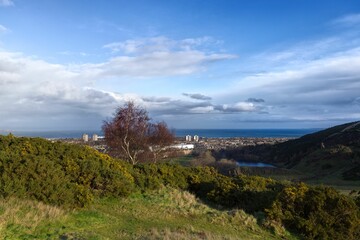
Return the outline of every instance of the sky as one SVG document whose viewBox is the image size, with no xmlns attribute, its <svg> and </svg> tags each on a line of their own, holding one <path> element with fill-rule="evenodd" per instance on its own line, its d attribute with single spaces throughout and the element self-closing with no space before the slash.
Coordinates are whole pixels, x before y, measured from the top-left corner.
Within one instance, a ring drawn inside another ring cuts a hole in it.
<svg viewBox="0 0 360 240">
<path fill-rule="evenodd" d="M 100 129 L 103 121 L 111 119 L 116 108 L 131 100 L 147 110 L 153 121 L 164 121 L 172 128 L 262 129 L 269 128 L 324 128 L 348 122 L 360 120 L 360 2 L 356 0 L 225 0 L 134 0 L 130 1 L 70 0 L 0 0 L 0 130 L 31 130 L 35 131 Z"/>
</svg>

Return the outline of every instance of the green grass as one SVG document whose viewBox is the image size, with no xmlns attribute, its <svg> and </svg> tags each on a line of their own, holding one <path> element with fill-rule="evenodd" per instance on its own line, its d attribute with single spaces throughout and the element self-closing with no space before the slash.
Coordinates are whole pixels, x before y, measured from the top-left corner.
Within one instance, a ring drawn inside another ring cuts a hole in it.
<svg viewBox="0 0 360 240">
<path fill-rule="evenodd" d="M 53 236 L 59 236 L 61 228 L 60 222 L 66 221 L 68 213 L 64 210 L 57 207 L 46 205 L 38 201 L 22 200 L 16 198 L 0 199 L 0 234 L 3 238 L 1 239 L 45 239 L 50 238 Z"/>
<path fill-rule="evenodd" d="M 194 156 L 188 155 L 183 155 L 185 156 L 181 156 L 176 158 L 172 158 L 169 160 L 165 160 L 168 161 L 173 164 L 178 164 L 184 166 L 191 166 L 191 161 L 196 158 L 192 157 Z"/>
<path fill-rule="evenodd" d="M 227 211 L 214 209 L 200 202 L 190 193 L 173 189 L 163 188 L 157 191 L 141 194 L 134 194 L 127 198 L 119 199 L 98 199 L 91 205 L 83 209 L 70 211 L 27 200 L 12 199 L 2 200 L 0 204 L 0 235 L 5 239 L 136 239 L 281 239 L 258 225 L 257 220 L 252 216 L 240 210 Z M 296 238 L 287 234 L 287 240 Z"/>
<path fill-rule="evenodd" d="M 344 169 L 348 165 L 346 161 L 341 162 L 336 159 L 323 158 L 319 157 L 321 160 L 316 164 L 318 172 L 324 172 L 326 171 L 320 169 L 321 166 L 325 164 L 330 164 L 336 167 L 333 167 L 326 172 L 326 175 L 322 176 L 318 176 L 314 178 L 316 171 L 312 170 L 310 166 L 304 166 L 304 163 L 301 164 L 294 169 L 284 169 L 284 171 L 278 172 L 267 172 L 263 173 L 261 170 L 254 168 L 249 169 L 252 170 L 248 175 L 254 175 L 269 178 L 280 181 L 301 181 L 307 184 L 314 185 L 325 185 L 330 186 L 336 189 L 342 193 L 347 195 L 350 191 L 355 190 L 360 191 L 359 181 L 351 181 L 342 179 L 342 173 Z M 193 165 L 192 162 L 197 159 L 191 155 L 187 155 L 176 158 L 170 159 L 169 163 L 178 164 L 185 166 L 189 166 Z"/>
</svg>

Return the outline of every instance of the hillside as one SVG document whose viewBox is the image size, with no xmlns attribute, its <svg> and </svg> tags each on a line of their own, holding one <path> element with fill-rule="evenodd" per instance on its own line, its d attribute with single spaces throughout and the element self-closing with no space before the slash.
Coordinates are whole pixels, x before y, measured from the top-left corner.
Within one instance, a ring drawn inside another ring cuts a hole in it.
<svg viewBox="0 0 360 240">
<path fill-rule="evenodd" d="M 219 174 L 215 169 L 207 167 L 187 167 L 171 164 L 145 164 L 132 166 L 122 161 L 97 152 L 89 147 L 53 142 L 38 138 L 18 138 L 10 136 L 0 136 L 0 235 L 8 239 L 242 239 L 358 239 L 360 235 L 360 197 L 355 199 L 339 194 L 336 190 L 326 187 L 314 187 L 269 179 L 242 175 L 230 177 Z"/>
<path fill-rule="evenodd" d="M 329 178 L 358 181 L 360 180 L 360 122 L 352 122 L 327 129 L 311 134 L 306 135 L 298 139 L 291 140 L 277 145 L 271 149 L 266 157 L 266 160 L 279 166 L 309 174 L 309 178 Z"/>
</svg>

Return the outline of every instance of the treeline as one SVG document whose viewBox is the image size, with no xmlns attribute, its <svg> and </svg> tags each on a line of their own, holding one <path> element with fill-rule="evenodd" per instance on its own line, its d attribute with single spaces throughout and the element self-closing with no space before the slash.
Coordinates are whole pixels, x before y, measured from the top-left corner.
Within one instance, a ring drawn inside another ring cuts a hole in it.
<svg viewBox="0 0 360 240">
<path fill-rule="evenodd" d="M 243 209 L 247 212 L 255 215 L 266 226 L 280 234 L 286 229 L 306 239 L 360 239 L 360 211 L 354 199 L 340 194 L 332 188 L 322 187 L 311 187 L 304 184 L 295 184 L 280 182 L 270 179 L 240 175 L 236 177 L 229 177 L 218 173 L 214 168 L 206 167 L 186 167 L 169 164 L 146 164 L 134 166 L 100 153 L 90 148 L 86 147 L 47 141 L 39 138 L 17 138 L 10 136 L 0 136 L 0 196 L 5 197 L 13 196 L 34 199 L 47 203 L 73 208 L 88 205 L 95 197 L 125 197 L 134 192 L 144 192 L 164 186 L 169 186 L 192 192 L 205 202 L 215 207 Z"/>
</svg>

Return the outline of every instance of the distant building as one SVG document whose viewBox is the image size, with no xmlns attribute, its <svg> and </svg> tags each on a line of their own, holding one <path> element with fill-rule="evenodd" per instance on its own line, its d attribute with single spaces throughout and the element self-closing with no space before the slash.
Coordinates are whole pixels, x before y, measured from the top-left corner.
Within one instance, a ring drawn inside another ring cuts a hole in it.
<svg viewBox="0 0 360 240">
<path fill-rule="evenodd" d="M 82 137 L 82 138 L 84 142 L 88 142 L 89 138 L 87 133 L 86 135 L 85 132 Z"/>
<path fill-rule="evenodd" d="M 199 141 L 199 136 L 197 135 L 194 136 L 194 141 L 197 142 Z"/>
<path fill-rule="evenodd" d="M 193 138 L 189 135 L 188 134 L 185 138 L 187 142 L 190 142 L 192 139 Z"/>
<path fill-rule="evenodd" d="M 98 141 L 98 135 L 97 134 L 93 134 L 92 139 L 94 141 Z"/>
<path fill-rule="evenodd" d="M 194 147 L 194 144 L 185 144 L 181 143 L 183 144 L 172 145 L 171 147 L 173 148 L 187 150 L 194 149 L 195 145 Z"/>
</svg>

